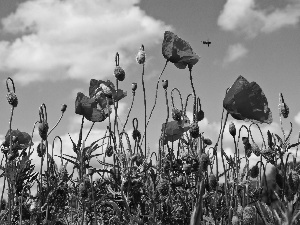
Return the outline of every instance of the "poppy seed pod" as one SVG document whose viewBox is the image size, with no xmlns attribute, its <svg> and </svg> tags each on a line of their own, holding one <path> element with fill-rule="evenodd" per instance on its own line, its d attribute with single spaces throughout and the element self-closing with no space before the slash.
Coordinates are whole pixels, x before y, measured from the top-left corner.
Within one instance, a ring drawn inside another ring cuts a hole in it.
<svg viewBox="0 0 300 225">
<path fill-rule="evenodd" d="M 137 88 L 137 83 L 132 83 L 132 91 L 135 92 Z"/>
<path fill-rule="evenodd" d="M 236 128 L 234 123 L 232 121 L 229 126 L 229 132 L 232 136 L 233 137 L 237 136 L 236 135 Z"/>
<path fill-rule="evenodd" d="M 204 118 L 204 112 L 201 110 L 197 112 L 196 117 L 198 122 L 203 120 Z"/>
<path fill-rule="evenodd" d="M 173 108 L 172 111 L 172 118 L 176 121 L 181 121 L 181 117 L 182 115 L 181 110 L 177 109 L 178 108 Z"/>
<path fill-rule="evenodd" d="M 47 135 L 49 127 L 47 122 L 43 121 L 44 122 L 40 123 L 38 128 L 40 137 L 43 139 L 41 140 L 45 140 L 47 139 Z"/>
<path fill-rule="evenodd" d="M 61 108 L 61 112 L 64 113 L 66 111 L 67 107 L 66 103 L 65 105 L 64 103 Z"/>
<path fill-rule="evenodd" d="M 199 128 L 198 123 L 192 123 L 189 130 L 190 134 L 193 138 L 198 138 L 199 136 Z"/>
<path fill-rule="evenodd" d="M 42 143 L 38 143 L 40 144 L 37 146 L 37 152 L 39 157 L 41 157 L 45 154 L 46 150 L 46 146 Z"/>
<path fill-rule="evenodd" d="M 255 210 L 256 209 L 251 206 L 246 206 L 243 211 L 243 225 L 252 225 L 250 224 L 254 223 L 255 216 L 256 216 Z"/>
<path fill-rule="evenodd" d="M 116 66 L 116 68 L 114 70 L 114 75 L 118 81 L 123 81 L 125 78 L 125 72 L 120 66 Z"/>
<path fill-rule="evenodd" d="M 168 87 L 168 80 L 162 80 L 162 87 L 165 89 L 169 88 Z"/>
<path fill-rule="evenodd" d="M 8 103 L 14 107 L 17 107 L 18 103 L 18 99 L 15 93 L 11 92 L 9 92 L 6 97 L 7 97 L 7 99 Z"/>
<path fill-rule="evenodd" d="M 146 55 L 144 49 L 144 45 L 142 45 L 136 57 L 136 59 L 137 63 L 142 64 L 146 63 L 145 62 L 145 59 Z"/>
<path fill-rule="evenodd" d="M 252 167 L 250 171 L 250 175 L 252 178 L 256 178 L 259 174 L 259 167 L 256 165 Z"/>
</svg>

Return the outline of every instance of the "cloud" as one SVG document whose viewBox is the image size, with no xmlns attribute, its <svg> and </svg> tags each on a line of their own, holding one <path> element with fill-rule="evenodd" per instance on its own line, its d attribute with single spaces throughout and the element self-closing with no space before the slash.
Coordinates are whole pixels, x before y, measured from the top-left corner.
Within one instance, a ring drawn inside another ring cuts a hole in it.
<svg viewBox="0 0 300 225">
<path fill-rule="evenodd" d="M 15 12 L 2 19 L 2 31 L 19 37 L 9 42 L 0 41 L 0 70 L 14 72 L 14 80 L 24 85 L 36 81 L 53 81 L 67 79 L 76 79 L 88 81 L 92 75 L 102 79 L 112 74 L 115 63 L 115 55 L 118 51 L 120 55 L 120 65 L 126 70 L 130 64 L 135 63 L 135 56 L 142 42 L 148 48 L 159 43 L 163 37 L 163 31 L 173 29 L 164 23 L 149 16 L 138 7 L 139 0 L 124 1 L 120 0 L 105 1 L 91 0 L 67 0 L 63 1 L 53 0 L 32 0 L 21 3 Z"/>
<path fill-rule="evenodd" d="M 228 64 L 229 63 L 233 62 L 241 58 L 246 56 L 248 52 L 248 49 L 243 46 L 242 44 L 238 43 L 239 44 L 235 44 L 228 47 L 227 53 L 224 59 L 223 64 L 224 65 Z"/>
<path fill-rule="evenodd" d="M 290 1 L 284 8 L 276 8 L 260 9 L 255 2 L 255 0 L 227 0 L 227 1 L 218 19 L 218 24 L 223 30 L 230 31 L 237 31 L 241 33 L 246 34 L 248 37 L 253 38 L 260 32 L 265 33 L 270 33 L 280 29 L 284 27 L 290 26 L 294 26 L 298 24 L 300 19 L 300 2 L 295 0 Z"/>
<path fill-rule="evenodd" d="M 295 122 L 299 125 L 300 125 L 300 112 L 298 112 L 298 113 L 294 118 Z"/>
</svg>

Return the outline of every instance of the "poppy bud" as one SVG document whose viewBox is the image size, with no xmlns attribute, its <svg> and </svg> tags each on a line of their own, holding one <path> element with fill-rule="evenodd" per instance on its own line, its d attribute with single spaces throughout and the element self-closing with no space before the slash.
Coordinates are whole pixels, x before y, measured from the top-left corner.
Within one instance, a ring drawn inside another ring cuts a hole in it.
<svg viewBox="0 0 300 225">
<path fill-rule="evenodd" d="M 250 175 L 252 178 L 256 178 L 259 174 L 259 167 L 256 165 L 252 167 L 250 171 Z"/>
<path fill-rule="evenodd" d="M 137 88 L 137 83 L 132 83 L 132 91 L 135 92 Z"/>
<path fill-rule="evenodd" d="M 9 92 L 6 97 L 7 97 L 7 99 L 8 103 L 14 107 L 17 107 L 18 103 L 18 99 L 15 93 L 11 92 Z"/>
<path fill-rule="evenodd" d="M 205 138 L 204 141 L 205 144 L 207 145 L 211 145 L 212 143 L 212 142 L 209 138 Z"/>
<path fill-rule="evenodd" d="M 64 113 L 66 111 L 67 105 L 65 104 L 63 104 L 61 108 L 61 112 Z"/>
<path fill-rule="evenodd" d="M 107 147 L 106 152 L 105 151 L 106 156 L 111 157 L 113 154 L 113 148 L 111 145 Z"/>
<path fill-rule="evenodd" d="M 287 118 L 289 113 L 289 108 L 284 101 L 282 93 L 280 93 L 279 103 L 279 107 L 280 113 L 284 118 Z"/>
<path fill-rule="evenodd" d="M 136 61 L 140 64 L 144 64 L 145 62 L 145 54 L 146 56 L 144 49 L 144 45 L 142 45 L 136 57 Z"/>
<path fill-rule="evenodd" d="M 189 130 L 190 134 L 193 138 L 198 138 L 199 136 L 199 127 L 197 123 L 192 123 Z"/>
<path fill-rule="evenodd" d="M 168 87 L 168 80 L 162 80 L 162 85 L 164 89 L 167 89 Z"/>
<path fill-rule="evenodd" d="M 119 81 L 123 81 L 125 78 L 125 72 L 120 66 L 116 66 L 116 68 L 114 70 L 114 75 L 117 79 Z"/>
<path fill-rule="evenodd" d="M 46 146 L 42 143 L 38 143 L 40 144 L 37 146 L 37 152 L 39 157 L 41 157 L 45 154 L 46 150 Z"/>
<path fill-rule="evenodd" d="M 182 115 L 181 110 L 177 109 L 178 108 L 173 108 L 172 111 L 172 118 L 176 121 L 181 121 L 181 117 Z"/>
<path fill-rule="evenodd" d="M 141 139 L 141 135 L 140 131 L 135 129 L 136 130 L 133 130 L 132 136 L 134 140 L 139 141 Z"/>
<path fill-rule="evenodd" d="M 247 137 L 242 137 L 242 141 L 244 145 L 247 145 L 249 142 L 249 138 Z"/>
<path fill-rule="evenodd" d="M 88 171 L 88 173 L 91 177 L 94 173 L 94 168 L 89 168 Z"/>
<path fill-rule="evenodd" d="M 204 112 L 201 110 L 197 112 L 196 117 L 198 122 L 203 120 L 204 118 Z"/>
<path fill-rule="evenodd" d="M 40 137 L 44 140 L 48 139 L 47 138 L 48 129 L 49 129 L 48 123 L 43 121 L 44 122 L 40 123 L 38 128 Z"/>
<path fill-rule="evenodd" d="M 229 132 L 234 138 L 236 134 L 236 130 L 235 125 L 232 121 L 231 124 L 229 126 Z"/>
</svg>

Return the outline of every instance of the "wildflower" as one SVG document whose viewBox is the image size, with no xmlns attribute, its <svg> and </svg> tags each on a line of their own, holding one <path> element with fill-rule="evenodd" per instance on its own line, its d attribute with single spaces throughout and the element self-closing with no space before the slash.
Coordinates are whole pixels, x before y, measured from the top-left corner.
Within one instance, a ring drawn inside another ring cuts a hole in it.
<svg viewBox="0 0 300 225">
<path fill-rule="evenodd" d="M 162 124 L 162 126 L 161 133 L 165 135 L 163 138 L 163 144 L 167 144 L 167 141 L 169 141 L 173 142 L 181 138 L 184 132 L 188 131 L 190 127 L 190 122 L 187 116 L 186 116 L 180 121 L 172 121 L 165 123 Z"/>
<path fill-rule="evenodd" d="M 199 137 L 199 128 L 198 123 L 192 123 L 190 127 L 189 131 L 192 137 L 195 138 Z"/>
<path fill-rule="evenodd" d="M 110 108 L 106 106 L 105 108 L 97 108 L 98 103 L 96 99 L 94 98 L 90 98 L 84 95 L 83 93 L 79 92 L 78 91 L 77 96 L 75 103 L 75 113 L 79 115 L 83 115 L 87 120 L 94 122 L 101 122 L 105 120 L 109 115 L 111 112 Z"/>
<path fill-rule="evenodd" d="M 111 88 L 108 86 L 107 86 L 103 83 L 102 82 L 99 86 L 101 90 L 102 88 L 102 91 L 106 97 L 111 98 L 112 98 L 113 93 L 112 92 Z"/>
<path fill-rule="evenodd" d="M 8 103 L 14 107 L 17 107 L 18 103 L 18 99 L 15 93 L 11 92 L 9 92 L 6 97 L 7 97 L 7 99 Z"/>
<path fill-rule="evenodd" d="M 182 114 L 181 110 L 180 110 L 175 107 L 175 108 L 172 109 L 172 118 L 176 121 L 180 121 L 181 120 L 181 116 Z"/>
<path fill-rule="evenodd" d="M 254 223 L 255 215 L 256 215 L 255 210 L 256 209 L 251 206 L 246 206 L 243 211 L 243 225 L 249 225 L 253 223 Z"/>
<path fill-rule="evenodd" d="M 31 137 L 28 133 L 24 132 L 22 132 L 17 129 L 18 130 L 11 130 L 11 133 L 9 129 L 5 135 L 5 139 L 2 145 L 4 148 L 5 149 L 9 149 L 10 145 L 10 134 L 12 137 L 12 149 L 19 150 L 23 150 L 33 145 Z"/>
<path fill-rule="evenodd" d="M 289 108 L 284 101 L 282 93 L 280 93 L 279 106 L 280 114 L 285 118 L 287 118 L 289 113 Z"/>
<path fill-rule="evenodd" d="M 230 113 L 232 117 L 238 120 L 252 121 L 262 123 L 268 123 L 268 124 L 272 123 L 272 114 L 268 106 L 268 102 L 262 90 L 258 84 L 254 82 L 249 83 L 243 76 L 239 76 L 235 82 L 230 88 L 225 97 L 223 101 L 223 107 Z"/>
<path fill-rule="evenodd" d="M 256 165 L 252 167 L 250 171 L 250 175 L 252 178 L 256 178 L 259 174 L 259 167 Z"/>
<path fill-rule="evenodd" d="M 251 145 L 251 149 L 253 153 L 257 156 L 260 156 L 260 150 L 258 145 L 254 143 Z"/>
<path fill-rule="evenodd" d="M 236 130 L 235 125 L 232 121 L 229 126 L 229 132 L 232 136 L 233 137 L 237 136 L 236 135 Z"/>
<path fill-rule="evenodd" d="M 185 69 L 188 64 L 190 68 L 191 67 L 196 64 L 199 60 L 200 57 L 196 54 L 193 51 L 189 43 L 179 37 L 170 31 L 165 31 L 164 35 L 164 39 L 162 45 L 162 53 L 164 57 L 164 58 L 173 63 L 177 68 L 181 69 Z"/>
<path fill-rule="evenodd" d="M 142 45 L 136 57 L 136 59 L 137 63 L 142 64 L 146 63 L 145 62 L 145 57 L 146 55 L 144 49 L 144 45 Z"/>
</svg>

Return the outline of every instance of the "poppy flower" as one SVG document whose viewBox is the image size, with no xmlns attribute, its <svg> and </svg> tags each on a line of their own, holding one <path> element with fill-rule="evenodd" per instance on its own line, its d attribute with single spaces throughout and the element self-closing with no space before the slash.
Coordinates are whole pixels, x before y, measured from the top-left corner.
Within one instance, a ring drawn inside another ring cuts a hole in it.
<svg viewBox="0 0 300 225">
<path fill-rule="evenodd" d="M 185 69 L 187 65 L 192 66 L 196 64 L 199 61 L 200 57 L 196 54 L 193 52 L 192 48 L 188 42 L 182 39 L 170 31 L 165 31 L 164 35 L 164 39 L 162 45 L 162 53 L 164 57 L 164 58 L 173 63 L 177 68 L 181 69 Z"/>
<path fill-rule="evenodd" d="M 22 132 L 17 129 L 18 130 L 11 130 L 12 142 L 13 149 L 18 150 L 23 150 L 33 145 L 31 137 L 28 133 L 24 132 Z M 6 136 L 5 134 L 5 139 L 2 145 L 5 148 L 9 148 L 10 146 L 10 130 L 8 130 Z"/>
<path fill-rule="evenodd" d="M 94 122 L 101 122 L 105 120 L 109 115 L 111 112 L 110 108 L 107 108 L 107 106 L 103 107 L 103 108 L 98 106 L 98 103 L 96 99 L 94 98 L 90 98 L 84 95 L 83 93 L 79 92 L 78 91 L 77 96 L 75 103 L 75 113 L 81 115 L 82 115 L 88 120 Z"/>
<path fill-rule="evenodd" d="M 120 89 L 116 90 L 114 84 L 110 81 L 109 80 L 105 81 L 92 79 L 90 81 L 89 94 L 90 98 L 95 98 L 96 102 L 103 108 L 107 107 L 107 102 L 109 106 L 110 105 L 113 105 L 114 101 L 118 101 L 122 99 L 127 96 L 127 93 Z"/>
<path fill-rule="evenodd" d="M 271 124 L 273 120 L 271 111 L 268 107 L 268 101 L 259 85 L 255 82 L 249 83 L 243 76 L 239 76 L 232 86 L 231 86 L 226 95 L 223 101 L 223 107 L 230 113 L 232 117 L 238 120 L 250 121 L 262 123 L 266 123 Z"/>
<path fill-rule="evenodd" d="M 162 133 L 165 132 L 165 136 L 164 137 L 163 142 L 165 145 L 169 141 L 173 142 L 179 139 L 180 139 L 184 132 L 187 132 L 190 128 L 190 121 L 187 116 L 185 119 L 180 121 L 173 121 L 165 123 L 162 126 L 162 130 L 161 128 Z"/>
</svg>

